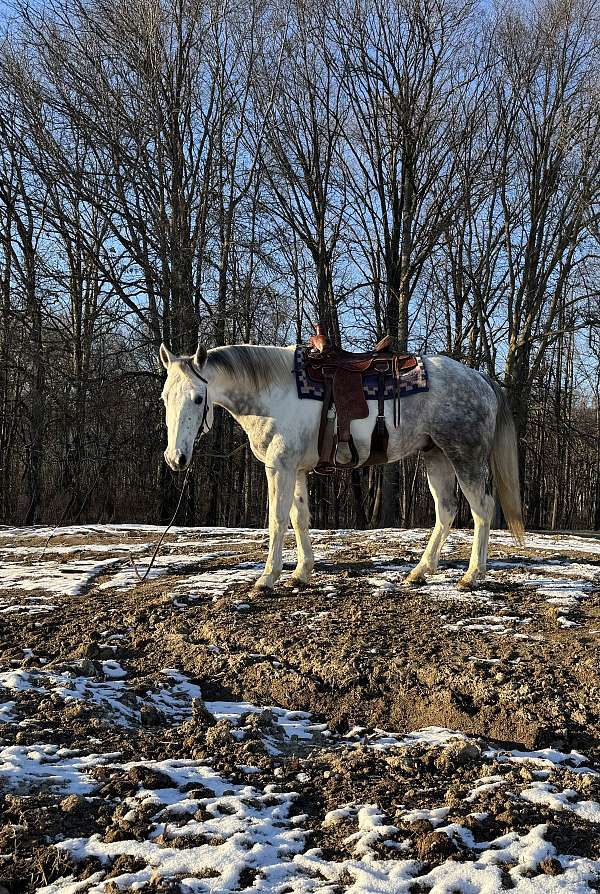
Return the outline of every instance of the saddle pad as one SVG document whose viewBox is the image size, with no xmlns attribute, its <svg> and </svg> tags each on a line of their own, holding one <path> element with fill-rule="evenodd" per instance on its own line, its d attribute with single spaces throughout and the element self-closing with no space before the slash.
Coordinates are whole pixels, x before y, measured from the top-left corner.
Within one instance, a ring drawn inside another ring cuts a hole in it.
<svg viewBox="0 0 600 894">
<path fill-rule="evenodd" d="M 304 353 L 306 347 L 298 346 L 295 352 L 294 369 L 299 399 L 309 399 L 322 401 L 324 396 L 324 383 L 310 376 L 306 367 Z M 400 376 L 399 397 L 405 397 L 415 393 L 428 391 L 427 373 L 422 358 L 417 355 L 417 365 L 414 369 Z M 366 400 L 377 400 L 378 394 L 378 374 L 367 373 L 362 380 L 364 395 Z M 393 399 L 395 392 L 393 376 L 386 374 L 385 379 L 385 391 L 384 396 L 385 400 Z"/>
</svg>

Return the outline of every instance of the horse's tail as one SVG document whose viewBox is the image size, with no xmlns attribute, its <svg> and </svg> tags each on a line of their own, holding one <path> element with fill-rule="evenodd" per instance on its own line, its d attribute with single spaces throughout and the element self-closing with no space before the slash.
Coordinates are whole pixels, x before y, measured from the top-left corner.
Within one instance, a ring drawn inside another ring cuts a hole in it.
<svg viewBox="0 0 600 894">
<path fill-rule="evenodd" d="M 491 465 L 495 489 L 505 518 L 514 539 L 518 544 L 523 544 L 524 530 L 520 494 L 518 455 L 516 431 L 512 414 L 505 391 L 493 381 L 492 383 L 498 402 L 495 434 L 491 454 Z"/>
</svg>

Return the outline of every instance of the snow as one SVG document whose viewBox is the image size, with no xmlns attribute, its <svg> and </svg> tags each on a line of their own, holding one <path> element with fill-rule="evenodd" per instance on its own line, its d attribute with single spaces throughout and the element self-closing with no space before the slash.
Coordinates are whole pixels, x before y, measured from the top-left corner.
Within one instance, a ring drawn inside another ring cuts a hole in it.
<svg viewBox="0 0 600 894">
<path fill-rule="evenodd" d="M 174 591 L 174 596 L 184 596 L 191 601 L 203 598 L 210 598 L 215 599 L 223 595 L 230 589 L 240 584 L 253 584 L 263 572 L 263 565 L 259 563 L 240 563 L 237 568 L 224 570 L 220 569 L 188 575 L 184 581 Z M 248 605 L 244 603 L 238 603 L 238 609 L 243 605 Z"/>
<path fill-rule="evenodd" d="M 15 720 L 14 710 L 16 707 L 16 701 L 7 701 L 0 704 L 0 723 L 5 722 L 11 722 Z"/>
<path fill-rule="evenodd" d="M 474 787 L 465 797 L 465 801 L 469 803 L 477 800 L 479 796 L 496 790 L 506 784 L 506 781 L 503 777 L 495 775 L 497 776 L 486 777 L 484 781 Z"/>
<path fill-rule="evenodd" d="M 31 670 L 22 668 L 0 673 L 0 688 L 16 691 L 32 690 L 39 693 L 46 692 L 60 697 L 65 703 L 76 702 L 92 703 L 106 710 L 118 724 L 129 725 L 139 721 L 140 715 L 139 709 L 142 704 L 149 704 L 159 700 L 150 696 L 147 700 L 137 699 L 124 683 L 119 680 L 100 681 L 88 676 L 79 676 L 70 671 L 50 671 L 39 669 Z M 123 677 L 125 673 L 118 663 L 110 661 L 101 663 L 105 667 L 109 665 L 110 677 Z M 187 703 L 184 712 L 186 716 L 191 715 L 191 703 Z"/>
<path fill-rule="evenodd" d="M 126 677 L 127 673 L 116 660 L 106 660 L 101 663 L 102 671 L 105 676 L 115 679 Z"/>
<path fill-rule="evenodd" d="M 177 788 L 157 790 L 150 795 L 167 806 L 158 810 L 153 823 L 154 829 L 149 839 L 143 841 L 129 840 L 106 843 L 97 835 L 61 841 L 57 846 L 69 852 L 77 861 L 93 855 L 106 864 L 122 853 L 143 859 L 147 865 L 143 870 L 118 876 L 113 880 L 120 885 L 138 885 L 162 878 L 189 876 L 190 890 L 224 892 L 238 889 L 241 871 L 248 866 L 260 866 L 263 879 L 281 882 L 293 871 L 292 857 L 304 847 L 305 831 L 296 828 L 289 815 L 295 797 L 294 793 L 279 793 L 270 785 L 262 791 L 249 786 L 234 786 L 208 769 L 191 762 L 185 766 L 185 775 L 172 771 L 178 769 L 175 762 L 163 761 L 144 764 L 172 776 L 174 782 L 198 783 L 215 792 L 214 796 L 194 800 L 193 807 L 202 806 L 210 817 L 206 821 L 185 820 L 190 806 Z M 201 833 L 208 838 L 208 843 L 185 848 L 168 846 L 170 841 Z M 142 791 L 129 801 L 133 810 L 147 802 L 149 793 Z M 104 892 L 104 884 L 89 888 L 89 894 Z M 202 877 L 202 887 L 198 886 L 192 876 Z M 215 876 L 206 878 L 209 869 Z"/>
<path fill-rule="evenodd" d="M 168 574 L 180 573 L 202 562 L 231 555 L 230 551 L 224 552 L 215 552 L 204 554 L 188 553 L 190 554 L 158 555 L 145 579 L 147 580 L 155 580 Z M 136 585 L 138 578 L 134 568 L 129 565 L 118 572 L 107 581 L 100 585 L 100 589 L 106 589 L 127 590 Z M 136 561 L 137 572 L 142 578 L 146 574 L 149 564 L 150 558 Z"/>
<path fill-rule="evenodd" d="M 376 805 L 366 805 L 357 809 L 356 817 L 359 831 L 344 839 L 344 843 L 353 845 L 353 854 L 359 857 L 375 857 L 373 847 L 399 831 L 397 827 L 385 823 L 385 818 Z"/>
<path fill-rule="evenodd" d="M 12 564 L 0 563 L 0 588 L 6 592 L 11 590 L 40 591 L 54 595 L 77 596 L 90 586 L 93 580 L 105 571 L 123 561 L 121 558 L 113 559 L 95 560 L 79 559 L 63 564 L 49 561 L 36 564 Z"/>
<path fill-rule="evenodd" d="M 27 791 L 34 787 L 52 788 L 56 787 L 66 794 L 88 794 L 97 787 L 97 782 L 89 775 L 88 771 L 107 762 L 116 755 L 104 754 L 79 755 L 74 751 L 51 744 L 40 743 L 32 746 L 9 746 L 0 749 L 0 782 L 14 789 Z"/>
<path fill-rule="evenodd" d="M 0 545 L 0 555 L 15 556 L 23 556 L 41 559 L 50 554 L 68 555 L 84 551 L 88 553 L 127 553 L 128 555 L 142 552 L 154 546 L 150 543 L 138 543 L 134 546 L 130 545 L 106 543 L 83 543 L 79 545 L 53 545 L 51 540 L 47 546 L 14 546 Z"/>
<path fill-rule="evenodd" d="M 77 676 L 72 670 L 18 669 L 0 673 L 0 687 L 12 691 L 31 691 L 59 696 L 65 703 L 80 702 L 97 705 L 112 715 L 115 722 L 127 726 L 140 724 L 142 706 L 153 706 L 173 721 L 180 723 L 192 716 L 193 699 L 202 699 L 201 689 L 184 675 L 172 668 L 162 669 L 163 679 L 158 681 L 156 691 L 146 693 L 143 697 L 135 694 L 123 680 L 127 673 L 116 660 L 100 662 L 103 674 L 110 679 L 101 681 L 88 676 Z M 316 723 L 308 712 L 290 711 L 278 706 L 260 707 L 248 702 L 238 701 L 205 701 L 204 706 L 218 720 L 226 720 L 236 727 L 247 713 L 267 715 L 274 725 L 275 736 L 265 733 L 264 740 L 272 754 L 280 753 L 280 740 L 311 742 L 328 733 L 326 724 Z M 0 721 L 12 719 L 12 710 L 16 703 L 10 702 L 5 715 L 0 704 Z"/>
<path fill-rule="evenodd" d="M 21 599 L 0 598 L 0 613 L 23 611 L 33 615 L 53 611 L 57 607 L 50 597 L 72 597 L 84 594 L 98 576 L 109 575 L 100 585 L 101 589 L 126 590 L 136 585 L 137 577 L 128 559 L 133 555 L 140 574 L 145 574 L 153 544 L 148 538 L 162 533 L 162 527 L 150 525 L 89 525 L 56 529 L 41 527 L 26 530 L 7 527 L 0 528 L 0 535 L 5 541 L 0 547 L 0 591 L 19 593 Z M 183 608 L 188 602 L 204 598 L 219 598 L 235 585 L 253 583 L 262 571 L 262 563 L 242 562 L 231 568 L 194 571 L 194 566 L 234 555 L 231 549 L 231 531 L 223 528 L 188 528 L 174 527 L 164 546 L 148 576 L 151 581 L 167 575 L 186 573 L 185 580 L 176 582 L 173 592 L 174 602 Z M 559 610 L 557 623 L 565 629 L 578 623 L 564 614 L 589 595 L 599 574 L 597 566 L 569 561 L 569 551 L 600 555 L 600 541 L 574 536 L 557 537 L 553 535 L 527 534 L 525 547 L 554 553 L 545 566 L 517 556 L 511 561 L 491 561 L 490 579 L 509 570 L 515 582 L 533 588 Z M 371 585 L 374 597 L 400 590 L 410 565 L 394 563 L 394 553 L 399 545 L 419 551 L 429 531 L 385 529 L 361 532 L 361 541 L 376 543 L 380 551 L 373 561 L 373 572 L 364 571 L 360 576 Z M 463 572 L 458 569 L 444 569 L 429 579 L 424 589 L 433 598 L 456 602 L 479 602 L 495 610 L 502 607 L 483 588 L 465 595 L 455 587 Z M 311 536 L 320 562 L 334 556 L 343 548 L 343 532 L 312 531 Z M 473 626 L 461 624 L 461 628 L 482 634 L 505 635 L 507 631 L 501 617 L 486 623 L 472 622 Z M 266 532 L 259 529 L 238 529 L 235 536 L 250 544 L 265 543 Z M 447 554 L 454 546 L 470 541 L 472 532 L 454 530 L 444 549 Z M 490 544 L 510 544 L 508 532 L 492 531 Z M 334 596 L 336 591 L 332 579 L 320 573 L 324 587 Z M 53 540 L 60 536 L 81 542 L 54 545 Z M 20 541 L 31 540 L 33 545 L 11 544 L 10 539 L 18 536 Z M 286 562 L 293 562 L 292 550 L 284 550 Z M 111 537 L 115 542 L 99 543 L 92 540 Z M 111 553 L 111 558 L 100 559 L 92 554 Z M 194 549 L 187 553 L 179 551 L 181 544 Z M 548 564 L 552 567 L 553 575 L 547 576 Z M 245 610 L 247 603 L 240 603 L 239 610 Z M 71 559 L 74 553 L 87 554 Z M 22 563 L 13 561 L 19 557 L 25 558 Z M 65 563 L 56 558 L 61 555 L 65 556 Z"/>
<path fill-rule="evenodd" d="M 227 720 L 236 727 L 244 715 L 249 713 L 262 714 L 266 712 L 285 739 L 310 742 L 317 736 L 327 733 L 327 728 L 325 724 L 315 723 L 310 713 L 299 711 L 288 711 L 277 706 L 259 707 L 247 702 L 205 701 L 205 706 L 210 713 L 214 715 L 217 720 Z M 269 747 L 270 752 L 275 754 L 280 753 L 280 749 L 272 737 L 265 735 L 263 739 Z"/>
<path fill-rule="evenodd" d="M 216 772 L 209 763 L 191 760 L 154 760 L 127 762 L 117 752 L 85 753 L 42 741 L 37 744 L 0 746 L 0 784 L 22 794 L 41 790 L 94 797 L 100 785 L 92 773 L 97 767 L 127 770 L 141 765 L 165 774 L 171 782 L 156 790 L 141 787 L 125 801 L 130 820 L 142 810 L 151 810 L 150 829 L 139 838 L 105 842 L 97 834 L 55 842 L 77 860 L 96 856 L 107 870 L 120 853 L 142 858 L 145 868 L 112 877 L 116 889 L 136 891 L 164 879 L 178 879 L 182 894 L 238 891 L 243 869 L 259 871 L 251 885 L 252 892 L 300 894 L 404 894 L 421 889 L 432 894 L 502 894 L 507 876 L 518 894 L 584 894 L 600 875 L 600 862 L 556 851 L 544 823 L 477 842 L 470 829 L 455 822 L 444 793 L 415 791 L 407 808 L 400 804 L 392 818 L 376 802 L 334 805 L 321 822 L 326 830 L 343 824 L 348 858 L 332 860 L 311 844 L 309 818 L 296 812 L 296 792 L 259 784 L 259 767 L 239 765 L 256 785 L 240 784 Z M 101 525 L 64 528 L 0 529 L 0 613 L 25 612 L 33 615 L 52 611 L 87 592 L 92 585 L 117 593 L 136 586 L 137 578 L 128 561 L 133 554 L 142 574 L 162 528 L 148 525 Z M 490 562 L 490 581 L 510 580 L 523 588 L 528 601 L 527 614 L 484 586 L 466 594 L 457 589 L 463 568 L 443 568 L 421 588 L 425 597 L 448 603 L 447 631 L 481 638 L 468 661 L 494 666 L 500 659 L 486 655 L 486 641 L 492 653 L 498 637 L 527 636 L 520 629 L 538 617 L 555 619 L 566 635 L 580 622 L 567 616 L 591 596 L 598 578 L 598 566 L 573 560 L 573 552 L 600 556 L 600 542 L 578 537 L 536 534 L 526 536 L 526 548 L 548 552 L 548 561 L 513 554 L 512 560 Z M 19 722 L 19 699 L 53 698 L 88 705 L 110 721 L 130 728 L 139 725 L 143 706 L 157 708 L 174 726 L 191 718 L 195 699 L 202 699 L 201 685 L 175 668 L 156 669 L 153 690 L 135 693 L 135 671 L 117 649 L 121 635 L 101 630 L 102 644 L 117 646 L 114 658 L 97 662 L 31 667 L 32 653 L 0 673 L 0 727 Z M 578 822 L 600 827 L 600 803 L 570 787 L 574 778 L 595 776 L 586 756 L 575 751 L 505 749 L 477 740 L 490 773 L 469 781 L 462 794 L 464 804 L 484 810 L 486 797 L 504 794 L 509 800 L 576 816 Z M 340 749 L 369 748 L 401 755 L 404 749 L 442 749 L 456 741 L 472 741 L 463 731 L 433 726 L 407 733 L 357 727 L 340 737 L 307 712 L 224 699 L 202 702 L 217 720 L 228 721 L 236 738 L 245 738 L 245 714 L 259 715 L 262 741 L 273 756 L 326 745 Z M 173 578 L 169 596 L 182 611 L 193 600 L 221 598 L 233 589 L 254 583 L 263 566 L 231 552 L 231 530 L 173 528 L 149 579 Z M 419 552 L 430 531 L 362 531 L 359 538 L 378 547 L 372 565 L 355 572 L 367 595 L 400 598 L 408 565 L 397 562 L 397 549 Z M 427 819 L 437 832 L 469 848 L 468 860 L 446 860 L 434 868 L 402 853 L 408 848 L 399 826 Z M 312 532 L 321 565 L 316 578 L 335 609 L 341 581 L 338 561 L 347 544 L 341 532 Z M 37 894 L 106 894 L 106 871 L 98 870 L 83 882 L 70 875 L 37 889 Z M 235 531 L 235 538 L 254 548 L 265 543 L 264 530 Z M 471 531 L 453 531 L 443 553 L 445 558 L 457 544 L 471 543 Z M 564 872 L 557 876 L 544 875 L 539 864 L 550 857 L 558 860 Z M 318 625 L 333 613 L 296 613 L 302 624 Z M 519 784 L 498 774 L 513 768 L 533 769 Z M 300 797 L 312 777 L 299 771 L 292 782 Z M 507 532 L 492 532 L 491 545 L 511 543 Z M 242 624 L 250 603 L 239 599 L 236 623 Z M 80 542 L 52 546 L 54 535 Z M 195 784 L 206 797 L 189 797 Z M 288 568 L 294 557 L 285 550 Z"/>
<path fill-rule="evenodd" d="M 600 823 L 600 804 L 593 801 L 577 801 L 578 793 L 570 788 L 559 792 L 550 783 L 540 782 L 533 782 L 530 787 L 520 793 L 520 797 L 535 804 L 543 804 L 554 810 L 567 810 L 574 813 L 589 822 Z"/>
<path fill-rule="evenodd" d="M 498 894 L 505 890 L 501 872 L 507 872 L 515 891 L 525 894 L 576 894 L 590 891 L 587 881 L 597 877 L 600 861 L 559 854 L 547 838 L 547 826 L 541 823 L 522 833 L 512 831 L 483 842 L 475 841 L 470 830 L 448 820 L 451 810 L 444 806 L 402 810 L 401 825 L 425 818 L 438 832 L 461 842 L 474 852 L 470 861 L 447 860 L 432 869 L 414 859 L 401 858 L 409 842 L 397 839 L 399 828 L 391 823 L 377 804 L 349 803 L 327 813 L 322 824 L 327 829 L 342 822 L 356 829 L 344 838 L 352 857 L 330 862 L 318 849 L 308 847 L 306 816 L 291 816 L 297 792 L 280 791 L 272 784 L 263 788 L 233 783 L 209 767 L 191 760 L 118 762 L 118 754 L 81 756 L 55 746 L 7 747 L 0 752 L 0 771 L 18 790 L 40 784 L 89 796 L 96 784 L 88 773 L 92 767 L 102 765 L 126 770 L 143 766 L 168 776 L 172 786 L 154 790 L 141 787 L 127 800 L 127 820 L 134 820 L 139 809 L 155 808 L 146 838 L 104 842 L 99 835 L 57 841 L 57 847 L 70 853 L 76 861 L 95 856 L 107 867 L 122 853 L 142 859 L 145 868 L 112 877 L 117 889 L 138 890 L 151 880 L 180 878 L 183 892 L 233 892 L 238 890 L 243 868 L 259 870 L 252 890 L 280 894 L 283 888 L 291 894 L 333 893 L 336 880 L 347 879 L 345 890 L 359 894 L 381 892 L 410 894 L 416 881 L 423 890 L 445 894 L 456 892 Z M 560 791 L 549 782 L 530 782 L 520 793 L 509 792 L 510 797 L 573 812 L 585 822 L 600 823 L 600 804 L 580 798 L 572 788 Z M 585 756 L 575 752 L 565 754 L 548 748 L 540 752 L 499 751 L 489 747 L 485 754 L 490 759 L 525 759 L 554 767 L 585 762 Z M 396 739 L 395 749 L 427 745 L 435 748 L 466 736 L 460 732 L 431 727 Z M 39 889 L 37 894 L 105 893 L 104 873 L 98 871 L 88 879 L 85 889 L 70 876 Z M 255 705 L 224 703 L 207 703 L 235 721 L 248 710 L 258 711 Z M 469 800 L 506 782 L 501 776 L 482 776 L 465 800 Z M 560 876 L 540 875 L 540 862 L 557 856 L 564 871 Z M 175 671 L 166 669 L 165 676 L 192 696 L 196 687 Z M 187 794 L 195 785 L 202 791 L 202 798 Z M 380 846 L 395 858 L 378 856 Z M 310 715 L 303 713 L 297 720 L 308 723 Z M 193 819 L 201 807 L 203 820 Z"/>
<path fill-rule="evenodd" d="M 551 534 L 526 532 L 523 546 L 528 549 L 550 551 L 555 554 L 565 554 L 574 551 L 595 555 L 600 555 L 600 538 L 582 537 L 572 534 L 559 535 Z M 508 531 L 498 530 L 491 530 L 490 535 L 490 546 L 500 545 L 515 548 L 511 535 Z M 459 542 L 470 542 L 472 531 L 458 530 L 452 530 L 446 543 L 450 545 Z"/>
<path fill-rule="evenodd" d="M 574 750 L 568 753 L 565 753 L 555 749 L 549 748 L 532 751 L 521 751 L 517 749 L 504 751 L 498 750 L 491 748 L 486 752 L 486 756 L 494 757 L 499 760 L 505 759 L 516 763 L 523 762 L 532 763 L 539 766 L 546 767 L 551 767 L 555 765 L 568 765 L 575 770 L 580 768 L 587 760 L 584 755 Z M 585 772 L 591 772 L 589 768 L 585 768 Z"/>
</svg>

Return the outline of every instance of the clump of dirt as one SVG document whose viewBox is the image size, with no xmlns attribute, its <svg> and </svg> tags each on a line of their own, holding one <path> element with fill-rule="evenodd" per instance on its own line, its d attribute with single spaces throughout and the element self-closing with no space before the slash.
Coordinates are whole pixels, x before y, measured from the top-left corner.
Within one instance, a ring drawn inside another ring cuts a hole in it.
<svg viewBox="0 0 600 894">
<path fill-rule="evenodd" d="M 104 827 L 110 815 L 110 810 L 107 805 L 100 802 L 74 796 L 60 800 L 55 794 L 20 795 L 5 793 L 0 804 L 0 852 L 3 856 L 0 865 L 0 883 L 12 894 L 23 894 L 76 871 L 82 879 L 92 865 L 99 866 L 98 860 L 76 866 L 67 853 L 48 846 L 47 842 L 75 836 L 94 834 Z"/>
</svg>

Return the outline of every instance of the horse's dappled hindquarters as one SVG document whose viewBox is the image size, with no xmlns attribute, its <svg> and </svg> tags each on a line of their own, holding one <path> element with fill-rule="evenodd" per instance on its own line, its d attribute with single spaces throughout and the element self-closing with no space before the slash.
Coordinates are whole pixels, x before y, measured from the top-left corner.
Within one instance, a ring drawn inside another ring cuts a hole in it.
<svg viewBox="0 0 600 894">
<path fill-rule="evenodd" d="M 162 346 L 159 358 L 168 373 L 163 392 L 168 432 L 167 461 L 175 470 L 188 468 L 197 437 L 210 429 L 215 404 L 223 407 L 237 420 L 247 434 L 253 454 L 266 466 L 269 498 L 269 550 L 264 572 L 255 585 L 260 589 L 271 589 L 281 576 L 283 540 L 291 518 L 297 545 L 297 565 L 292 577 L 293 583 L 308 583 L 315 562 L 309 536 L 309 515 L 306 475 L 319 464 L 319 433 L 322 406 L 318 399 L 303 399 L 295 378 L 295 347 L 237 345 L 205 350 L 200 347 L 194 356 L 177 357 Z M 350 433 L 357 467 L 368 462 L 378 411 L 383 409 L 388 436 L 387 462 L 396 462 L 422 449 L 436 514 L 435 526 L 419 563 L 406 579 L 415 585 L 437 570 L 440 552 L 456 515 L 455 480 L 469 503 L 474 522 L 473 546 L 469 565 L 460 585 L 471 587 L 485 576 L 489 533 L 495 502 L 488 489 L 489 470 L 493 473 L 495 489 L 511 532 L 518 541 L 523 533 L 515 428 L 504 392 L 490 378 L 443 355 L 421 358 L 428 390 L 414 390 L 401 400 L 371 398 L 366 391 L 368 417 L 351 420 Z"/>
</svg>

